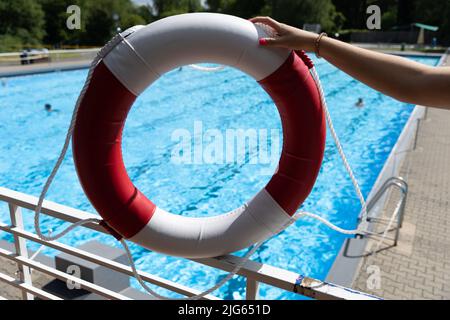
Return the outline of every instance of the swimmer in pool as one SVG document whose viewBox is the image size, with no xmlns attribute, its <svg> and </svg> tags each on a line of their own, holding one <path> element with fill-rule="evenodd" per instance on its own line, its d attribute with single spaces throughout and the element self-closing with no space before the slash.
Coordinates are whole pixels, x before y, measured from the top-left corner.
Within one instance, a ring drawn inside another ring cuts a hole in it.
<svg viewBox="0 0 450 320">
<path fill-rule="evenodd" d="M 59 112 L 59 110 L 57 109 L 53 109 L 52 105 L 48 103 L 45 104 L 45 109 L 48 113 L 53 112 Z"/>
<path fill-rule="evenodd" d="M 357 102 L 355 104 L 356 107 L 360 108 L 364 107 L 365 104 L 363 99 L 361 98 L 359 98 Z"/>
</svg>

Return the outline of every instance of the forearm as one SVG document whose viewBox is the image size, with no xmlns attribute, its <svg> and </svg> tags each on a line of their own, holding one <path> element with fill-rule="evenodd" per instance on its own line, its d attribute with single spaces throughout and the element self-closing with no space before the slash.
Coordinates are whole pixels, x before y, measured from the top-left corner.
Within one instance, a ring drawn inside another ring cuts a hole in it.
<svg viewBox="0 0 450 320">
<path fill-rule="evenodd" d="M 434 68 L 400 57 L 367 50 L 333 39 L 326 37 L 319 38 L 319 35 L 279 23 L 269 17 L 255 17 L 251 22 L 267 24 L 275 30 L 276 35 L 271 38 L 265 38 L 260 41 L 261 45 L 268 46 L 284 47 L 296 50 L 316 51 L 316 44 L 320 38 L 319 49 L 320 55 L 337 67 L 358 80 L 383 93 L 404 102 L 423 105 L 450 109 L 450 68 Z"/>
<path fill-rule="evenodd" d="M 334 65 L 348 74 L 371 87 L 385 94 L 404 102 L 444 108 L 450 109 L 450 75 L 448 68 L 436 68 L 430 67 L 396 56 L 376 52 L 364 49 L 330 38 L 324 37 L 320 43 L 320 52 L 321 56 Z"/>
</svg>

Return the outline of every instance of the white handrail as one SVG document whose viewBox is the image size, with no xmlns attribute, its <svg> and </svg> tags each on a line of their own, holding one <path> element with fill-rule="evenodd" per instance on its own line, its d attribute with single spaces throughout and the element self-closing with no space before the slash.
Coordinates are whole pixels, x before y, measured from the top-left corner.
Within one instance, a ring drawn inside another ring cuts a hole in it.
<svg viewBox="0 0 450 320">
<path fill-rule="evenodd" d="M 301 295 L 317 299 L 338 300 L 344 299 L 355 300 L 371 300 L 379 298 L 370 295 L 307 277 L 300 277 L 296 273 L 271 266 L 252 261 L 248 261 L 238 273 L 247 279 L 247 291 L 246 299 L 251 300 L 256 299 L 258 292 L 258 283 L 264 283 L 287 291 L 296 292 Z M 0 230 L 10 233 L 16 238 L 35 242 L 95 263 L 124 274 L 132 275 L 130 267 L 102 257 L 55 241 L 47 242 L 41 239 L 36 235 L 16 226 L 11 226 L 0 222 Z M 124 296 L 52 268 L 25 257 L 21 256 L 0 248 L 0 256 L 6 258 L 64 281 L 68 280 L 78 282 L 84 290 L 93 292 L 110 299 L 129 299 Z M 89 218 L 98 218 L 98 216 L 49 201 L 45 201 L 42 208 L 42 213 L 52 217 L 73 223 Z M 14 206 L 28 209 L 34 211 L 39 200 L 35 197 L 0 187 L 0 200 Z M 186 296 L 192 296 L 198 293 L 197 290 L 192 289 L 144 272 L 138 272 L 144 280 L 161 287 Z M 242 259 L 238 257 L 229 255 L 216 258 L 193 260 L 204 265 L 230 272 Z M 40 297 L 43 292 L 35 291 L 31 292 L 30 285 L 21 284 L 21 289 Z M 96 231 L 108 234 L 108 232 L 98 225 L 93 224 L 84 226 Z M 218 299 L 210 295 L 205 299 Z M 48 296 L 43 298 L 52 298 Z"/>
</svg>

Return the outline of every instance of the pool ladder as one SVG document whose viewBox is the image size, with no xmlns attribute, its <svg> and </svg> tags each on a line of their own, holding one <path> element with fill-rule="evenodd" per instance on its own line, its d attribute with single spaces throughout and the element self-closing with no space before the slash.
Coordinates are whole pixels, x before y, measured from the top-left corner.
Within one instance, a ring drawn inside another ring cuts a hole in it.
<svg viewBox="0 0 450 320">
<path fill-rule="evenodd" d="M 389 218 L 382 218 L 374 216 L 371 216 L 372 211 L 381 200 L 388 196 L 387 192 L 392 188 L 397 188 L 400 192 L 400 198 L 398 204 L 400 206 L 397 218 L 396 225 L 390 228 L 388 232 L 395 232 L 394 238 L 390 238 L 386 237 L 386 239 L 394 241 L 393 247 L 397 246 L 399 237 L 400 231 L 403 225 L 406 204 L 408 193 L 408 184 L 403 178 L 399 177 L 391 177 L 383 183 L 381 187 L 367 203 L 367 211 L 368 213 L 365 219 L 360 215 L 358 219 L 358 224 L 366 223 L 370 231 L 370 223 L 384 224 L 388 225 L 392 218 L 392 216 Z M 383 236 L 385 230 L 384 230 L 365 237 L 374 237 Z M 395 214 L 395 211 L 392 213 Z"/>
</svg>

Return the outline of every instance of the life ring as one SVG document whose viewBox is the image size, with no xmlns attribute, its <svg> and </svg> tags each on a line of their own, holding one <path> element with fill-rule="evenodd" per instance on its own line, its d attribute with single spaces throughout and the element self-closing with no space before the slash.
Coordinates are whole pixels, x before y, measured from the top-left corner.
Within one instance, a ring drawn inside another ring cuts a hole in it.
<svg viewBox="0 0 450 320">
<path fill-rule="evenodd" d="M 170 255 L 188 258 L 201 258 L 219 256 L 240 250 L 275 234 L 288 222 L 312 190 L 320 169 L 324 153 L 326 132 L 325 119 L 317 86 L 309 73 L 310 61 L 305 57 L 284 49 L 270 49 L 259 46 L 258 39 L 267 35 L 265 29 L 244 19 L 226 15 L 207 13 L 195 13 L 169 17 L 145 26 L 136 27 L 125 35 L 123 41 L 113 48 L 95 68 L 88 88 L 80 105 L 73 133 L 73 155 L 79 179 L 88 198 L 109 227 L 122 236 L 148 249 Z M 123 128 L 129 111 L 135 100 L 145 89 L 166 72 L 181 66 L 205 62 L 232 66 L 248 74 L 258 81 L 273 99 L 281 115 L 284 140 L 282 154 L 278 169 L 266 187 L 244 206 L 224 215 L 205 218 L 192 218 L 168 213 L 154 204 L 134 186 L 127 174 L 122 158 L 121 141 Z"/>
</svg>

